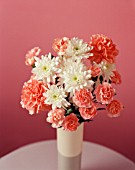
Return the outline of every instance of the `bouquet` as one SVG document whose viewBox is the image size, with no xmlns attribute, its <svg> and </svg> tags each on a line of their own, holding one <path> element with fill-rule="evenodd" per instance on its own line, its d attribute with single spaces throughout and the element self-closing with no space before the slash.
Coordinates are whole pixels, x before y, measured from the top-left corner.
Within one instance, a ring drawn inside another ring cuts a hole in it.
<svg viewBox="0 0 135 170">
<path fill-rule="evenodd" d="M 48 110 L 47 122 L 51 123 L 53 128 L 62 128 L 68 131 L 75 131 L 79 125 L 83 122 L 88 122 L 94 119 L 98 111 L 102 110 L 106 110 L 108 116 L 113 117 L 118 117 L 123 107 L 122 103 L 115 98 L 116 94 L 116 91 L 113 85 L 121 84 L 121 76 L 116 68 L 116 59 L 119 52 L 116 46 L 111 39 L 104 35 L 95 34 L 91 36 L 89 44 L 83 41 L 83 40 L 76 37 L 72 38 L 63 37 L 63 38 L 54 39 L 52 47 L 57 54 L 56 57 L 50 53 L 45 55 L 41 55 L 41 51 L 39 47 L 35 47 L 26 54 L 26 59 L 25 64 L 32 67 L 32 74 L 29 80 L 24 83 L 22 90 L 21 99 L 21 103 L 22 107 L 28 110 L 31 115 L 43 111 Z"/>
</svg>

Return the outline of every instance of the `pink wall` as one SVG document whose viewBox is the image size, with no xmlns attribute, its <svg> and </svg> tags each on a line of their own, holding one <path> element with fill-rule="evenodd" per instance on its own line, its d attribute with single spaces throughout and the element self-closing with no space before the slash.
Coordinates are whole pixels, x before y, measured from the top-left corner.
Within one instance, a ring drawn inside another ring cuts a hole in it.
<svg viewBox="0 0 135 170">
<path fill-rule="evenodd" d="M 135 0 L 68 0 L 26 0 L 1 0 L 0 3 L 0 82 L 0 107 L 0 156 L 1 156 L 23 145 L 33 142 L 55 138 L 55 130 L 50 127 L 45 121 L 46 113 L 41 113 L 34 116 L 30 116 L 27 111 L 22 109 L 19 103 L 21 90 L 24 81 L 28 80 L 30 73 L 30 69 L 24 65 L 24 58 L 26 51 L 35 46 L 40 46 L 45 53 L 52 52 L 51 46 L 53 39 L 57 37 L 68 36 L 68 37 L 77 36 L 89 42 L 90 35 L 97 33 L 102 33 L 112 38 L 118 46 L 120 50 L 120 54 L 117 60 L 117 66 L 123 77 L 123 84 L 117 88 L 118 95 L 117 97 L 125 104 L 125 109 L 117 120 L 108 118 L 104 112 L 100 112 L 92 123 L 86 124 L 85 129 L 85 139 L 94 142 L 107 146 L 121 153 L 135 161 L 135 123 L 134 100 L 135 92 L 134 88 L 135 84 L 134 74 L 135 50 Z"/>
</svg>

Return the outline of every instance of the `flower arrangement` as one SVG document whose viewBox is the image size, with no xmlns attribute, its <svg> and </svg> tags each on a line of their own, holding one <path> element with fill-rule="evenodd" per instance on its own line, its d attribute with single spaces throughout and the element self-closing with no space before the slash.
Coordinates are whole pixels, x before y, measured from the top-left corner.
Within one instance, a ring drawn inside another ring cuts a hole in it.
<svg viewBox="0 0 135 170">
<path fill-rule="evenodd" d="M 99 110 L 107 110 L 108 116 L 113 117 L 118 117 L 123 107 L 122 103 L 115 99 L 116 91 L 112 85 L 121 84 L 121 77 L 116 68 L 116 58 L 119 52 L 116 46 L 111 39 L 103 35 L 96 34 L 98 35 L 92 35 L 89 43 L 86 43 L 81 39 L 75 37 L 70 39 L 66 37 L 55 39 L 52 46 L 57 55 L 55 57 L 50 53 L 42 56 L 40 48 L 36 47 L 29 51 L 26 55 L 26 59 L 25 64 L 31 66 L 32 66 L 32 74 L 31 79 L 24 83 L 22 90 L 21 99 L 21 103 L 22 107 L 27 109 L 31 115 L 38 112 L 48 110 L 47 122 L 51 123 L 53 128 L 58 128 L 62 127 L 64 130 L 71 131 L 75 131 L 79 125 L 83 122 L 90 121 L 94 118 Z"/>
</svg>

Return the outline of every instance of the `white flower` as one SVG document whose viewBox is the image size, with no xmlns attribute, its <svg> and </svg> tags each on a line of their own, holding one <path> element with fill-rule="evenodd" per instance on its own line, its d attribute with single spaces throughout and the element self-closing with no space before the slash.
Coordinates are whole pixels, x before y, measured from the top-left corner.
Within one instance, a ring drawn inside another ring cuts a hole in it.
<svg viewBox="0 0 135 170">
<path fill-rule="evenodd" d="M 85 44 L 82 39 L 77 39 L 79 38 L 75 37 L 71 39 L 68 43 L 67 49 L 65 50 L 66 54 L 66 56 L 71 56 L 76 58 L 76 59 L 80 57 L 82 58 L 80 59 L 84 58 L 87 58 L 93 54 L 89 53 L 87 54 L 85 53 L 90 52 L 91 49 L 86 42 Z"/>
<path fill-rule="evenodd" d="M 91 88 L 93 84 L 93 82 L 94 81 L 90 80 L 91 76 L 91 70 L 87 70 L 85 65 L 79 60 L 75 61 L 71 59 L 68 59 L 66 63 L 65 64 L 65 69 L 63 69 L 62 73 L 59 75 L 61 76 L 60 81 L 61 85 L 63 83 L 65 87 L 65 91 L 71 93 L 71 95 L 76 91 L 74 90 L 78 90 L 84 88 Z"/>
<path fill-rule="evenodd" d="M 55 85 L 51 85 L 47 91 L 47 92 L 44 93 L 45 98 L 46 96 L 45 104 L 47 104 L 52 105 L 52 109 L 59 108 L 63 107 L 64 108 L 69 106 L 70 105 L 69 101 L 68 103 L 66 99 L 65 99 L 67 96 L 65 93 L 64 89 L 62 87 L 58 87 Z"/>
<path fill-rule="evenodd" d="M 49 55 L 41 56 L 41 59 L 36 57 L 35 58 L 36 62 L 35 63 L 35 68 L 32 69 L 32 73 L 36 74 L 35 75 L 35 79 L 40 80 L 42 80 L 46 82 L 55 82 L 56 74 L 60 72 L 60 69 L 58 67 L 59 61 L 58 63 L 59 57 L 53 57 L 52 59 L 51 54 L 52 53 L 47 54 Z"/>
<path fill-rule="evenodd" d="M 115 74 L 112 72 L 116 70 L 116 68 L 115 64 L 112 64 L 105 61 L 102 61 L 100 65 L 98 66 L 100 66 L 103 73 L 107 81 L 108 79 L 109 81 L 110 76 L 113 76 Z"/>
</svg>

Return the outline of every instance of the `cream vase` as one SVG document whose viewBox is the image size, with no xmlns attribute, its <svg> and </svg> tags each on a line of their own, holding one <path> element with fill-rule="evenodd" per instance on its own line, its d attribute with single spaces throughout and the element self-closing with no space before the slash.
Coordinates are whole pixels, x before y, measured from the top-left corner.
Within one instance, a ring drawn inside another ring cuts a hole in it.
<svg viewBox="0 0 135 170">
<path fill-rule="evenodd" d="M 81 168 L 81 157 L 82 149 L 83 139 L 84 123 L 82 123 L 77 129 L 76 131 L 70 132 L 66 131 L 61 128 L 58 128 L 57 131 L 57 141 L 58 159 L 58 170 L 80 170 Z"/>
</svg>

